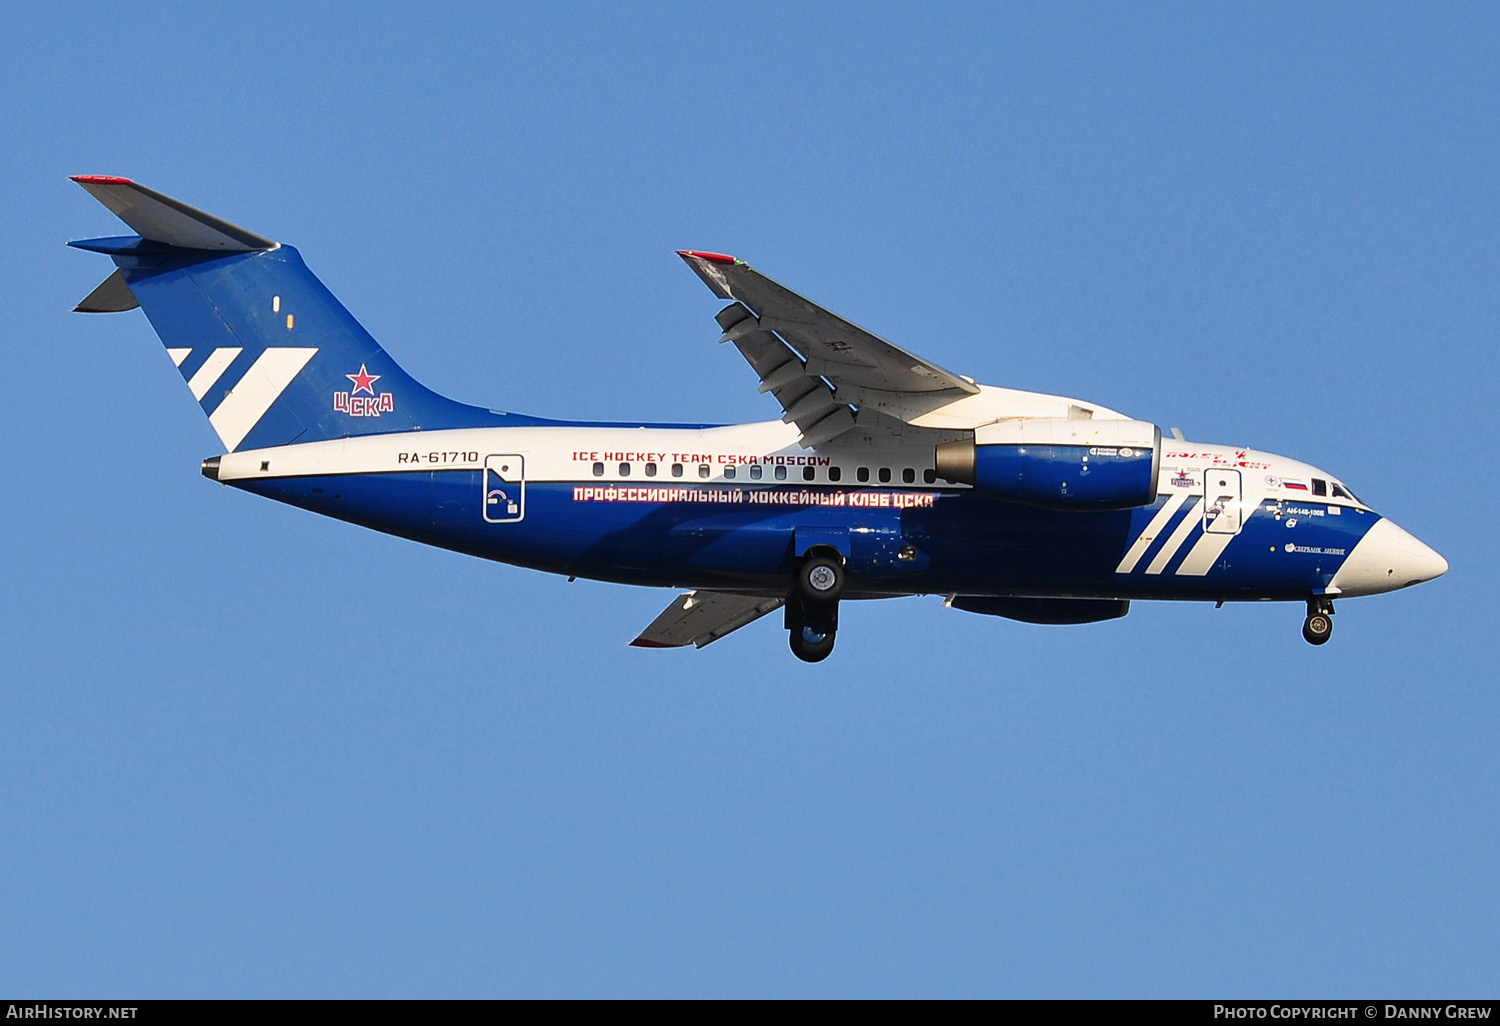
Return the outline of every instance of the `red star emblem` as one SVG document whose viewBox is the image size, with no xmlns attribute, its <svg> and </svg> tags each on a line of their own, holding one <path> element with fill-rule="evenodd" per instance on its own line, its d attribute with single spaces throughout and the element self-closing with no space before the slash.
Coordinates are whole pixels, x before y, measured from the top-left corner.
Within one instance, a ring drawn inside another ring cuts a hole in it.
<svg viewBox="0 0 1500 1026">
<path fill-rule="evenodd" d="M 365 364 L 362 363 L 358 374 L 346 374 L 345 376 L 350 379 L 354 386 L 351 394 L 356 395 L 362 392 L 374 396 L 373 385 L 381 376 L 369 374 Z"/>
</svg>

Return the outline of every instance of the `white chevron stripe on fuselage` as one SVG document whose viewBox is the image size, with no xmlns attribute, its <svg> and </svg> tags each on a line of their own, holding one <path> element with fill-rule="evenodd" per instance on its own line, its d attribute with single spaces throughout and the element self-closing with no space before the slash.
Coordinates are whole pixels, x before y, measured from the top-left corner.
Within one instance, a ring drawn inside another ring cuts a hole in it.
<svg viewBox="0 0 1500 1026">
<path fill-rule="evenodd" d="M 1175 573 L 1182 576 L 1205 576 L 1237 534 L 1205 532 L 1197 541 L 1179 566 Z"/>
<path fill-rule="evenodd" d="M 1191 496 L 1185 492 L 1176 492 L 1170 496 L 1147 526 L 1132 544 L 1123 557 L 1115 572 L 1128 574 L 1133 571 L 1137 564 L 1182 505 Z"/>
<path fill-rule="evenodd" d="M 1194 500 L 1188 512 L 1147 567 L 1146 574 L 1151 575 L 1160 574 L 1175 555 L 1191 532 L 1196 528 L 1201 527 L 1201 517 L 1203 505 L 1203 496 L 1193 496 Z"/>
</svg>

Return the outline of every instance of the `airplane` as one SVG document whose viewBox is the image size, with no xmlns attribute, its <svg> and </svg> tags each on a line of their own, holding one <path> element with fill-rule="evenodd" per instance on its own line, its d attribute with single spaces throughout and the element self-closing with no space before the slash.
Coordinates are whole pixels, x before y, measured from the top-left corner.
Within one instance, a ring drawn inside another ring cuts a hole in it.
<svg viewBox="0 0 1500 1026">
<path fill-rule="evenodd" d="M 1090 401 L 981 384 L 907 352 L 819 306 L 726 254 L 688 249 L 677 254 L 725 305 L 716 316 L 721 341 L 733 344 L 783 411 L 780 419 L 748 424 L 597 423 L 553 420 L 469 405 L 436 394 L 406 374 L 309 270 L 296 250 L 121 177 L 83 174 L 72 178 L 135 233 L 68 243 L 110 257 L 117 268 L 76 307 L 79 312 L 143 310 L 223 447 L 200 467 L 214 481 L 368 528 L 475 556 L 556 574 L 683 591 L 631 644 L 641 648 L 702 647 L 780 608 L 793 654 L 814 663 L 832 652 L 843 601 L 940 594 L 951 608 L 1039 624 L 1084 624 L 1120 618 L 1136 599 L 1305 602 L 1304 639 L 1317 646 L 1330 639 L 1335 599 L 1391 592 L 1445 574 L 1444 557 L 1365 504 L 1337 477 L 1307 463 L 1247 448 L 1194 442 Z"/>
</svg>

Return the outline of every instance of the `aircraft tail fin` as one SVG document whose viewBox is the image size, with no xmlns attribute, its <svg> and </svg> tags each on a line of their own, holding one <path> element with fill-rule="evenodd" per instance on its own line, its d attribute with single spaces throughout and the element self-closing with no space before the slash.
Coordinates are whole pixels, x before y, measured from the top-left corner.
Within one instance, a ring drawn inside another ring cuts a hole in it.
<svg viewBox="0 0 1500 1026">
<path fill-rule="evenodd" d="M 407 375 L 305 265 L 297 251 L 125 179 L 111 176 L 78 176 L 73 179 L 139 234 L 130 236 L 73 241 L 70 246 L 111 256 L 118 268 L 77 307 L 82 312 L 114 312 L 141 306 L 227 451 L 367 434 L 481 425 L 493 420 L 487 411 L 442 397 Z"/>
</svg>

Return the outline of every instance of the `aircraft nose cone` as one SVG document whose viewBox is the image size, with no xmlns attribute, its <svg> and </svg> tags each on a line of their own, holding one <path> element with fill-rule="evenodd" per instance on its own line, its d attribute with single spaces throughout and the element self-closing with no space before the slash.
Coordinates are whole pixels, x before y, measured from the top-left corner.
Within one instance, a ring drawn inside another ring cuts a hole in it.
<svg viewBox="0 0 1500 1026">
<path fill-rule="evenodd" d="M 1331 582 L 1329 587 L 1350 596 L 1388 592 L 1436 578 L 1447 572 L 1449 564 L 1440 554 L 1388 519 L 1382 519 L 1375 524 L 1357 544 Z"/>
</svg>

